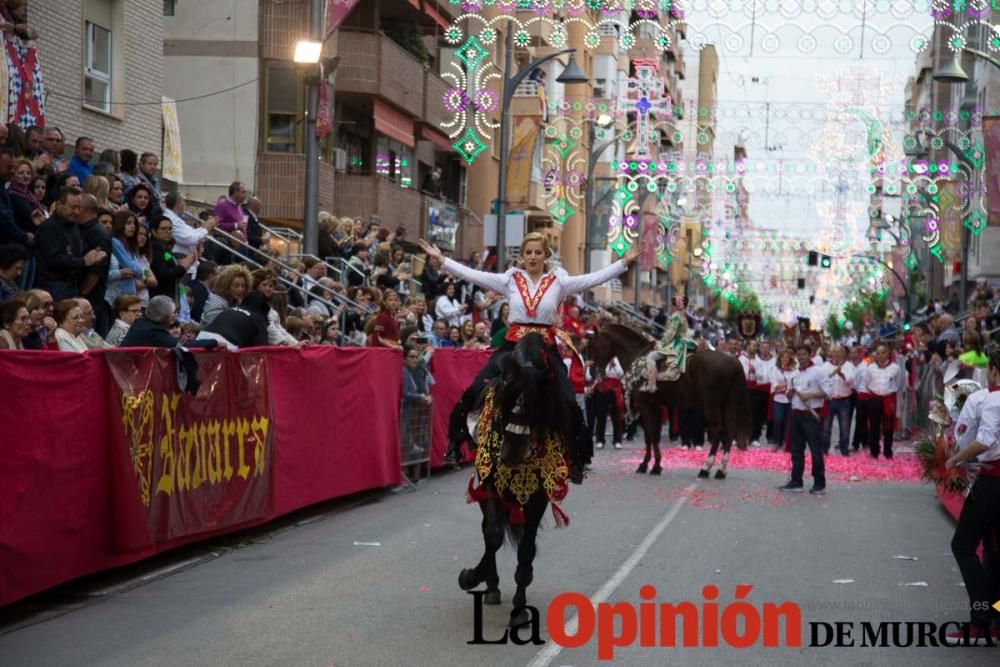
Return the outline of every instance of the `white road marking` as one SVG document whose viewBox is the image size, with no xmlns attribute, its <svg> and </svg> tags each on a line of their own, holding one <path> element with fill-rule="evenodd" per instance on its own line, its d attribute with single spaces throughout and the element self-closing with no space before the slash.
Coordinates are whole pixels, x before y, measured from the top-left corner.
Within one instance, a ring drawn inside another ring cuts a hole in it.
<svg viewBox="0 0 1000 667">
<path fill-rule="evenodd" d="M 663 518 L 646 536 L 619 568 L 596 593 L 589 598 L 592 605 L 596 608 L 598 604 L 606 602 L 611 595 L 632 572 L 648 551 L 674 519 L 690 497 L 694 489 L 698 486 L 698 481 L 686 487 L 683 493 Z M 546 667 L 562 652 L 562 647 L 550 640 L 528 665 L 528 667 Z M 577 631 L 579 616 L 575 615 L 565 624 L 565 633 L 569 636 L 574 636 Z"/>
</svg>

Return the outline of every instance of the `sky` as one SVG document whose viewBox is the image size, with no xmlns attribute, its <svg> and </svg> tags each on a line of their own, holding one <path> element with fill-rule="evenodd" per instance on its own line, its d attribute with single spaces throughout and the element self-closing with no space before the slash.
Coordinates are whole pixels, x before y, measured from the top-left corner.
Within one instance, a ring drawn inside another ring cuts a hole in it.
<svg viewBox="0 0 1000 667">
<path fill-rule="evenodd" d="M 715 145 L 716 158 L 730 156 L 737 139 L 746 145 L 749 159 L 772 170 L 775 194 L 768 195 L 759 188 L 750 198 L 750 215 L 756 225 L 800 236 L 814 235 L 822 221 L 815 204 L 833 195 L 805 197 L 804 184 L 815 179 L 823 169 L 812 152 L 818 141 L 824 154 L 845 142 L 855 147 L 866 138 L 866 126 L 859 120 L 844 124 L 831 124 L 823 117 L 831 110 L 830 90 L 839 94 L 841 103 L 878 111 L 898 146 L 902 144 L 903 130 L 901 121 L 905 83 L 913 72 L 917 55 L 911 42 L 931 33 L 933 23 L 926 6 L 919 0 L 894 1 L 848 0 L 837 2 L 793 2 L 737 0 L 718 2 L 688 0 L 688 41 L 702 40 L 715 44 L 720 57 L 718 138 Z M 784 178 L 789 162 L 804 169 L 811 162 L 817 165 L 812 177 Z M 848 195 L 863 205 L 855 224 L 862 235 L 867 223 L 867 194 Z M 761 176 L 752 179 L 761 185 L 768 181 Z M 765 9 L 755 13 L 754 6 Z"/>
</svg>

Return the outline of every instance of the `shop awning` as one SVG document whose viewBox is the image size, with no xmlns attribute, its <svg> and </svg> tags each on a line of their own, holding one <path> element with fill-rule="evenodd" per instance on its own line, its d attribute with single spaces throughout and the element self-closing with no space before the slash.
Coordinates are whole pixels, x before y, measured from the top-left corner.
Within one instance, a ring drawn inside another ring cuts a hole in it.
<svg viewBox="0 0 1000 667">
<path fill-rule="evenodd" d="M 438 150 L 449 152 L 457 152 L 446 135 L 428 126 L 421 127 L 421 135 L 422 139 L 433 142 Z"/>
<path fill-rule="evenodd" d="M 407 115 L 376 99 L 374 102 L 373 113 L 375 124 L 375 130 L 412 148 L 415 147 L 414 130 L 413 120 Z"/>
<path fill-rule="evenodd" d="M 449 27 L 449 22 L 431 5 L 425 2 L 424 12 L 441 27 L 441 29 L 446 31 Z"/>
</svg>

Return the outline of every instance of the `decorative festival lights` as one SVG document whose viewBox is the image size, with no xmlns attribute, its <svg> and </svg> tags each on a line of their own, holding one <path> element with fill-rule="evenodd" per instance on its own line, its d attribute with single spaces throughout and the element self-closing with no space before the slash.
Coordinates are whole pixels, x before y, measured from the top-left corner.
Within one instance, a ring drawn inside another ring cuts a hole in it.
<svg viewBox="0 0 1000 667">
<path fill-rule="evenodd" d="M 615 101 L 543 99 L 542 142 L 546 207 L 559 225 L 584 208 L 590 129 L 597 144 L 618 137 L 617 158 L 610 165 L 619 184 L 614 192 L 608 234 L 609 249 L 620 256 L 641 239 L 655 238 L 657 261 L 667 267 L 680 226 L 679 201 L 684 197 L 699 201 L 700 216 L 713 209 L 741 210 L 746 196 L 814 199 L 821 225 L 810 245 L 838 253 L 829 272 L 810 280 L 812 304 L 802 298 L 795 273 L 804 271 L 805 242 L 758 235 L 748 221 L 735 218 L 708 223 L 696 268 L 716 294 L 732 300 L 751 275 L 765 284 L 752 286 L 763 302 L 816 316 L 823 307 L 835 311 L 853 285 L 870 287 L 886 284 L 884 269 L 874 262 L 858 261 L 849 255 L 869 249 L 865 224 L 876 224 L 882 196 L 902 198 L 902 224 L 914 227 L 935 256 L 941 259 L 939 183 L 960 180 L 962 224 L 977 234 L 985 227 L 984 197 L 971 197 L 973 185 L 985 183 L 981 170 L 985 155 L 979 136 L 984 109 L 905 108 L 894 102 L 899 82 L 860 71 L 856 86 L 828 86 L 829 103 L 721 103 L 705 109 L 689 101 L 676 107 L 657 84 L 655 70 L 638 68 L 627 92 Z M 500 29 L 511 22 L 516 49 L 540 44 L 562 49 L 569 41 L 569 27 L 583 28 L 583 46 L 596 50 L 604 40 L 615 39 L 619 50 L 628 54 L 641 42 L 668 51 L 678 25 L 683 24 L 688 43 L 697 50 L 710 42 L 731 53 L 773 53 L 790 39 L 801 53 L 815 53 L 820 33 L 835 53 L 886 54 L 902 38 L 915 54 L 928 49 L 935 26 L 948 32 L 947 46 L 956 51 L 965 47 L 965 32 L 981 25 L 986 37 L 981 49 L 1000 52 L 1000 31 L 990 22 L 994 1 L 945 2 L 934 0 L 804 0 L 800 2 L 744 0 L 450 0 L 463 10 L 444 35 L 456 54 L 442 75 L 449 85 L 441 103 L 451 117 L 443 126 L 464 161 L 471 164 L 493 143 L 498 123 L 500 76 L 494 62 Z M 741 146 L 763 146 L 759 121 L 781 121 L 785 126 L 771 135 L 783 145 L 811 148 L 810 159 L 717 160 L 660 154 L 660 135 L 666 133 L 673 143 L 701 147 L 729 136 L 716 123 L 720 118 L 747 124 L 739 134 Z M 962 148 L 963 158 L 939 156 L 947 136 Z M 678 119 L 694 119 L 692 137 L 682 136 Z M 928 146 L 938 154 L 936 161 L 914 154 L 914 148 Z M 842 20 L 851 15 L 865 26 L 859 35 Z M 908 132 L 900 147 L 894 139 L 904 125 Z M 595 122 L 606 115 L 614 120 L 608 128 Z M 644 233 L 644 224 L 656 224 L 655 235 Z M 903 245 L 909 242 L 908 233 L 892 238 Z M 931 139 L 917 136 L 925 126 Z M 911 250 L 906 264 L 916 263 Z"/>
</svg>

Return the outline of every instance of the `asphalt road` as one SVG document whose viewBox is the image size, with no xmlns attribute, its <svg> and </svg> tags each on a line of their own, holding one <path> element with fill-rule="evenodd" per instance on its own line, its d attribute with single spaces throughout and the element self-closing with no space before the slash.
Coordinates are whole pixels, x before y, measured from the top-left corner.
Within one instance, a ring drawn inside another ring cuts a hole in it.
<svg viewBox="0 0 1000 667">
<path fill-rule="evenodd" d="M 472 566 L 482 553 L 478 508 L 463 502 L 469 471 L 441 474 L 412 492 L 386 493 L 361 504 L 336 506 L 310 523 L 281 530 L 194 566 L 100 598 L 95 603 L 20 619 L 20 624 L 0 629 L 0 665 L 151 665 L 490 666 L 678 665 L 977 665 L 1000 664 L 1000 648 L 809 648 L 810 621 L 962 621 L 967 598 L 948 546 L 953 528 L 927 485 L 830 485 L 827 497 L 781 496 L 774 488 L 784 480 L 769 473 L 732 469 L 728 481 L 695 480 L 694 471 L 666 470 L 661 478 L 633 474 L 636 450 L 597 452 L 596 470 L 582 487 L 573 487 L 563 507 L 571 515 L 571 527 L 556 531 L 547 517 L 528 600 L 545 614 L 553 597 L 568 591 L 638 606 L 643 584 L 656 587 L 655 602 L 704 602 L 702 587 L 712 583 L 719 588 L 719 615 L 732 600 L 738 583 L 753 585 L 747 600 L 759 611 L 765 602 L 795 601 L 802 610 L 803 647 L 764 648 L 760 641 L 747 649 L 631 647 L 616 649 L 613 662 L 598 660 L 596 638 L 577 649 L 558 649 L 542 619 L 543 646 L 473 645 L 473 599 L 455 583 L 460 568 Z M 484 608 L 484 638 L 502 636 L 513 591 L 514 553 L 506 548 L 499 557 L 504 606 Z M 860 625 L 853 636 L 860 643 Z"/>
</svg>

